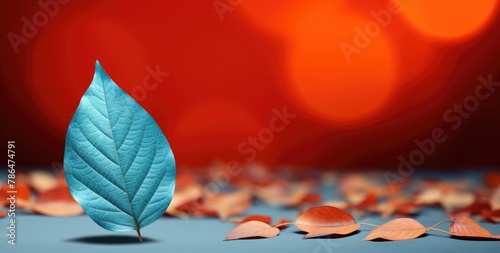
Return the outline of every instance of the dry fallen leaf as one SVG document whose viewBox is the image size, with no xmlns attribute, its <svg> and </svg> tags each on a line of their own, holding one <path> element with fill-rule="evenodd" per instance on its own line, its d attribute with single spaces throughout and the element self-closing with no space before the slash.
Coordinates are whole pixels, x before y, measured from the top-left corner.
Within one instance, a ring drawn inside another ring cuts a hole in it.
<svg viewBox="0 0 500 253">
<path fill-rule="evenodd" d="M 311 232 L 323 228 L 339 227 L 343 226 L 352 225 L 356 223 L 352 215 L 338 208 L 331 206 L 317 206 L 310 208 L 304 212 L 296 219 L 295 224 L 300 230 L 307 232 Z"/>
<path fill-rule="evenodd" d="M 494 210 L 500 209 L 500 187 L 496 187 L 498 188 L 494 189 L 492 195 L 491 193 L 490 203 L 491 209 Z"/>
<path fill-rule="evenodd" d="M 324 203 L 324 205 L 329 206 L 333 206 L 342 209 L 347 209 L 349 207 L 349 203 L 345 202 L 347 201 L 339 200 L 329 200 Z"/>
<path fill-rule="evenodd" d="M 305 196 L 304 196 L 300 202 L 300 204 L 318 203 L 322 201 L 322 197 L 321 194 L 317 193 L 310 193 Z"/>
<path fill-rule="evenodd" d="M 414 214 L 418 211 L 418 206 L 414 203 L 410 201 L 408 201 L 402 198 L 393 198 L 395 199 L 390 199 L 388 200 L 384 203 L 378 205 L 377 210 L 381 214 L 381 218 L 383 219 L 387 218 L 392 215 L 401 215 L 406 216 Z"/>
<path fill-rule="evenodd" d="M 345 195 L 346 199 L 349 204 L 348 208 L 355 212 L 358 216 L 362 217 L 365 215 L 365 211 L 367 211 L 371 212 L 376 211 L 377 207 L 378 199 L 376 192 L 372 190 L 365 193 L 361 192 L 349 192 Z"/>
<path fill-rule="evenodd" d="M 493 211 L 485 209 L 485 210 L 482 211 L 481 215 L 484 220 L 487 221 L 491 222 L 496 223 L 500 222 L 500 209 L 495 210 Z"/>
<path fill-rule="evenodd" d="M 321 195 L 317 194 L 311 193 L 311 186 L 306 183 L 291 183 L 280 181 L 278 181 L 266 186 L 255 187 L 255 195 L 269 205 L 277 207 L 296 207 L 313 202 L 317 202 L 321 201 Z"/>
<path fill-rule="evenodd" d="M 320 228 L 316 230 L 309 232 L 304 236 L 304 239 L 313 237 L 320 236 L 335 234 L 344 235 L 349 234 L 359 229 L 360 225 L 361 224 L 351 224 L 351 225 L 332 227 L 328 227 Z"/>
<path fill-rule="evenodd" d="M 281 230 L 282 229 L 283 229 L 287 228 L 289 224 L 293 224 L 292 223 L 291 221 L 287 219 L 281 218 L 277 223 L 272 226 L 275 227 Z"/>
<path fill-rule="evenodd" d="M 201 186 L 194 184 L 190 184 L 176 188 L 174 194 L 173 198 L 166 211 L 166 214 L 183 218 L 186 216 L 185 212 L 180 208 L 184 205 L 188 203 L 196 200 L 202 197 L 203 195 Z"/>
<path fill-rule="evenodd" d="M 447 213 L 451 212 L 455 209 L 458 208 L 462 208 L 471 204 L 474 203 L 475 197 L 474 193 L 466 192 L 454 191 L 442 196 L 442 197 L 440 201 L 441 204 Z"/>
<path fill-rule="evenodd" d="M 495 187 L 500 186 L 500 172 L 494 171 L 490 171 L 485 174 L 483 179 L 486 185 L 487 186 L 491 187 Z"/>
<path fill-rule="evenodd" d="M 8 184 L 3 185 L 0 189 L 0 198 L 2 202 L 0 202 L 1 206 L 6 206 L 10 204 L 8 199 L 10 195 L 15 194 L 16 196 L 16 207 L 23 209 L 24 208 L 28 208 L 30 205 L 31 194 L 31 190 L 29 186 L 25 183 L 21 182 L 22 183 L 17 183 L 13 189 L 10 188 Z M 15 193 L 9 193 L 9 191 L 15 191 Z"/>
<path fill-rule="evenodd" d="M 231 222 L 237 224 L 241 224 L 250 221 L 260 221 L 267 224 L 271 224 L 272 218 L 269 216 L 255 215 L 251 215 L 243 218 L 232 220 L 231 221 Z"/>
<path fill-rule="evenodd" d="M 242 190 L 230 193 L 225 193 L 214 196 L 215 197 L 205 199 L 205 202 L 197 209 L 198 214 L 203 214 L 211 216 L 212 214 L 216 214 L 222 220 L 227 220 L 230 216 L 240 215 L 246 211 L 250 207 L 252 203 L 252 195 L 247 191 Z"/>
<path fill-rule="evenodd" d="M 342 193 L 362 191 L 368 191 L 372 189 L 377 189 L 380 187 L 374 179 L 373 181 L 373 177 L 370 177 L 365 174 L 358 173 L 354 174 L 355 173 L 351 174 L 350 174 L 342 176 L 339 181 L 339 191 Z"/>
<path fill-rule="evenodd" d="M 424 189 L 436 189 L 440 191 L 445 194 L 449 193 L 450 192 L 461 190 L 466 190 L 470 187 L 471 183 L 471 180 L 467 179 L 450 181 L 440 181 L 429 179 L 425 180 L 423 180 L 419 183 L 421 183 L 421 188 Z"/>
<path fill-rule="evenodd" d="M 268 224 L 258 221 L 250 221 L 245 223 L 241 224 L 235 228 L 226 236 L 225 240 L 234 240 L 236 239 L 260 237 L 269 238 L 277 236 L 281 231 L 277 228 L 273 227 Z"/>
<path fill-rule="evenodd" d="M 429 188 L 425 190 L 416 194 L 414 198 L 414 203 L 418 205 L 432 205 L 440 203 L 441 199 L 443 198 L 443 194 L 441 190 L 436 188 Z"/>
<path fill-rule="evenodd" d="M 40 170 L 35 170 L 37 171 L 33 171 L 28 174 L 27 180 L 30 186 L 37 192 L 43 192 L 49 190 L 58 186 L 59 184 L 59 179 L 52 173 L 50 173 L 46 171 Z"/>
<path fill-rule="evenodd" d="M 32 209 L 34 212 L 46 215 L 53 216 L 73 216 L 80 215 L 84 213 L 84 211 L 78 203 L 74 200 L 70 194 L 68 187 L 65 185 L 61 185 L 45 192 L 40 193 L 33 203 Z"/>
<path fill-rule="evenodd" d="M 423 234 L 427 231 L 427 228 L 417 221 L 413 219 L 409 218 L 399 218 L 390 221 L 372 230 L 364 240 L 384 239 L 389 240 L 407 240 L 416 238 Z"/>
<path fill-rule="evenodd" d="M 452 222 L 450 226 L 450 232 L 455 236 L 464 237 L 485 238 L 496 239 L 500 239 L 500 235 L 493 235 L 486 229 L 482 227 L 477 223 L 473 220 L 466 216 L 460 215 L 455 217 L 454 217 Z"/>
<path fill-rule="evenodd" d="M 462 214 L 463 215 L 478 215 L 482 213 L 484 209 L 485 210 L 491 210 L 490 203 L 488 202 L 484 202 L 476 201 L 471 204 L 467 206 L 461 208 L 454 211 L 453 214 L 458 215 Z"/>
</svg>

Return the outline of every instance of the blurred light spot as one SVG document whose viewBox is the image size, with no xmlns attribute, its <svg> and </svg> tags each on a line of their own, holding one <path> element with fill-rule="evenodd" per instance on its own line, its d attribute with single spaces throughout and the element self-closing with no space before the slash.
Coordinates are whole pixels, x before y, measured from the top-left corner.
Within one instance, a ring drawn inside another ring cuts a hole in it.
<svg viewBox="0 0 500 253">
<path fill-rule="evenodd" d="M 376 115 L 388 101 L 395 87 L 396 64 L 394 54 L 389 42 L 384 35 L 384 26 L 377 30 L 373 28 L 364 41 L 357 34 L 356 27 L 366 34 L 367 25 L 373 23 L 373 19 L 358 17 L 345 10 L 326 2 L 322 2 L 303 9 L 303 15 L 298 18 L 293 45 L 289 48 L 288 73 L 291 78 L 290 89 L 300 103 L 314 115 L 318 117 L 329 121 L 350 123 L 364 120 Z M 348 60 L 339 45 L 343 42 L 357 48 L 357 53 L 352 53 Z"/>
<path fill-rule="evenodd" d="M 403 8 L 403 14 L 412 25 L 423 33 L 434 37 L 446 39 L 456 39 L 471 36 L 480 31 L 488 24 L 496 10 L 497 4 L 497 0 L 466 1 L 446 0 L 435 1 L 431 0 L 419 0 L 417 1 L 401 1 Z"/>
</svg>

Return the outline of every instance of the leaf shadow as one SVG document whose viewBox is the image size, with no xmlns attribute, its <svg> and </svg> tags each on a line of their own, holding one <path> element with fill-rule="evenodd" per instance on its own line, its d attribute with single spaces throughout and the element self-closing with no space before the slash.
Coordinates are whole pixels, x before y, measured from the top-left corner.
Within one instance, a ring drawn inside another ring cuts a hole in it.
<svg viewBox="0 0 500 253">
<path fill-rule="evenodd" d="M 143 242 L 140 242 L 137 236 L 117 235 L 99 235 L 97 236 L 89 236 L 79 237 L 71 239 L 65 240 L 68 242 L 88 244 L 114 245 L 135 244 L 156 242 L 156 240 L 147 237 L 143 237 Z"/>
<path fill-rule="evenodd" d="M 378 242 L 392 242 L 395 240 L 389 240 L 381 238 L 377 238 L 369 241 Z M 413 239 L 416 239 L 423 238 L 429 236 L 428 234 L 423 234 L 421 235 L 416 238 Z M 402 240 L 400 241 L 404 241 L 406 240 Z"/>
<path fill-rule="evenodd" d="M 471 237 L 466 237 L 454 236 L 449 237 L 456 240 L 469 241 L 500 241 L 497 239 L 491 238 L 487 238 Z"/>
<path fill-rule="evenodd" d="M 266 237 L 260 236 L 253 236 L 251 237 L 242 238 L 234 239 L 230 239 L 228 240 L 226 239 L 222 241 L 236 241 L 241 240 L 239 241 L 244 240 L 258 240 L 271 239 Z"/>
<path fill-rule="evenodd" d="M 332 234 L 328 235 L 318 236 L 307 238 L 302 238 L 307 240 L 322 239 L 335 239 L 342 238 L 358 234 L 361 232 L 357 230 L 347 234 L 343 235 L 337 234 Z M 295 234 L 306 235 L 307 233 L 308 232 L 300 231 L 294 231 Z"/>
</svg>

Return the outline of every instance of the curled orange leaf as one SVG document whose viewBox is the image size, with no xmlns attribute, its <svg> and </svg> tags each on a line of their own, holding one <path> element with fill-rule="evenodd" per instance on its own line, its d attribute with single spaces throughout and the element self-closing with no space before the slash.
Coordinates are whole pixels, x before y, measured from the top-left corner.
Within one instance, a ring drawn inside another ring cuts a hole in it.
<svg viewBox="0 0 500 253">
<path fill-rule="evenodd" d="M 310 208 L 301 214 L 296 220 L 295 225 L 300 229 L 306 232 L 311 232 L 317 230 L 321 228 L 338 227 L 343 226 L 352 225 L 356 223 L 352 215 L 346 212 L 341 209 L 331 206 L 317 206 Z"/>
<path fill-rule="evenodd" d="M 498 209 L 493 211 L 489 210 L 483 210 L 481 214 L 481 215 L 485 221 L 487 221 L 491 222 L 496 223 L 500 222 L 500 209 Z"/>
<path fill-rule="evenodd" d="M 246 211 L 250 207 L 252 203 L 252 196 L 249 191 L 241 190 L 235 192 L 219 194 L 213 197 L 205 199 L 204 203 L 198 210 L 198 212 L 203 213 L 207 215 L 216 214 L 222 221 L 227 220 L 230 216 L 240 215 Z"/>
<path fill-rule="evenodd" d="M 287 228 L 289 224 L 293 224 L 292 223 L 291 221 L 287 219 L 282 218 L 274 225 L 272 226 L 275 227 L 281 230 L 282 229 L 283 229 Z"/>
<path fill-rule="evenodd" d="M 454 236 L 465 237 L 483 238 L 496 239 L 500 239 L 500 235 L 492 235 L 491 232 L 481 226 L 473 220 L 466 216 L 461 215 L 454 217 L 452 222 L 450 226 L 450 231 Z"/>
<path fill-rule="evenodd" d="M 251 221 L 241 224 L 235 228 L 226 236 L 225 240 L 232 240 L 246 238 L 258 238 L 260 237 L 265 238 L 269 238 L 277 236 L 280 232 L 280 230 L 265 223 L 260 221 Z"/>
<path fill-rule="evenodd" d="M 28 182 L 31 187 L 32 188 L 37 192 L 43 192 L 49 190 L 58 186 L 60 182 L 58 178 L 52 173 L 50 173 L 46 171 L 41 170 L 37 170 L 29 173 L 27 179 Z"/>
<path fill-rule="evenodd" d="M 74 216 L 83 214 L 84 212 L 80 205 L 74 200 L 70 194 L 68 187 L 65 185 L 62 185 L 39 194 L 34 203 L 32 209 L 34 212 L 46 215 L 53 216 Z"/>
<path fill-rule="evenodd" d="M 269 216 L 255 215 L 251 215 L 240 219 L 232 220 L 232 223 L 239 224 L 241 224 L 250 221 L 260 221 L 267 224 L 271 224 L 272 218 Z"/>
<path fill-rule="evenodd" d="M 427 231 L 427 228 L 417 221 L 413 219 L 409 218 L 399 218 L 390 221 L 382 225 L 371 231 L 368 235 L 364 240 L 384 239 L 389 240 L 407 240 L 416 238 L 423 234 Z"/>
</svg>

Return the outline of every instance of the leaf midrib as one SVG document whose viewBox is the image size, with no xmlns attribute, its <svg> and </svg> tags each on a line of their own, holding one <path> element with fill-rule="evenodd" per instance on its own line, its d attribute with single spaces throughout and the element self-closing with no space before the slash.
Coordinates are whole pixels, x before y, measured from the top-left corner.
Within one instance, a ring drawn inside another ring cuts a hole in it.
<svg viewBox="0 0 500 253">
<path fill-rule="evenodd" d="M 117 157 L 117 164 L 120 169 L 121 175 L 124 185 L 125 189 L 125 193 L 127 197 L 131 213 L 131 217 L 133 218 L 134 222 L 135 228 L 138 232 L 139 228 L 140 230 L 137 219 L 135 216 L 132 206 L 131 200 L 128 191 L 128 189 L 124 175 L 121 163 L 119 154 L 118 153 L 118 149 L 116 144 L 114 132 L 111 123 L 111 119 L 109 113 L 108 101 L 107 100 L 105 85 L 104 81 L 101 75 L 100 75 L 102 86 L 104 98 L 104 102 L 106 107 L 106 112 L 108 120 L 109 127 L 111 132 L 113 144 L 115 148 L 115 152 Z"/>
</svg>

